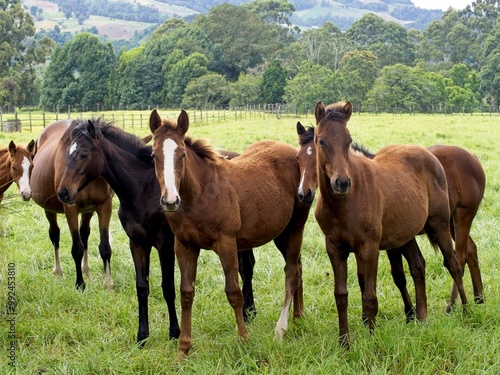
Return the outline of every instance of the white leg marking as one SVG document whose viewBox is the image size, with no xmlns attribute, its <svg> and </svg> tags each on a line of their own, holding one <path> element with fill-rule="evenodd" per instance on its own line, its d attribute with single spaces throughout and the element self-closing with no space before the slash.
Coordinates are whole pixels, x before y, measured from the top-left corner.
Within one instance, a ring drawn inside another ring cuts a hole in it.
<svg viewBox="0 0 500 375">
<path fill-rule="evenodd" d="M 167 192 L 167 195 L 166 199 L 169 204 L 175 203 L 179 196 L 175 182 L 175 176 L 174 159 L 175 151 L 178 147 L 176 143 L 171 139 L 166 139 L 163 144 L 164 160 L 164 181 Z"/>
<path fill-rule="evenodd" d="M 281 312 L 280 317 L 276 325 L 275 334 L 275 339 L 278 341 L 282 341 L 286 331 L 287 331 L 288 327 L 288 321 L 291 302 L 291 296 L 285 303 Z"/>
</svg>

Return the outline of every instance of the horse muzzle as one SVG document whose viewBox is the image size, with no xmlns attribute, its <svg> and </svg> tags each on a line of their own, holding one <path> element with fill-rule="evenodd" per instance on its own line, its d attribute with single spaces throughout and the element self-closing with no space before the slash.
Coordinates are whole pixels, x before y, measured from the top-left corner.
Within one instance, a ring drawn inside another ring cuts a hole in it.
<svg viewBox="0 0 500 375">
<path fill-rule="evenodd" d="M 315 194 L 314 193 L 311 189 L 306 189 L 308 190 L 304 193 L 303 191 L 299 191 L 298 193 L 298 197 L 301 202 L 305 204 L 310 204 L 313 202 Z"/>
<path fill-rule="evenodd" d="M 63 189 L 59 189 L 57 193 L 58 199 L 64 204 L 68 205 L 72 205 L 75 203 L 76 197 L 76 193 L 72 195 L 70 195 L 68 189 L 66 188 L 61 188 Z"/>
<path fill-rule="evenodd" d="M 21 198 L 24 201 L 29 201 L 31 199 L 32 195 L 32 191 L 31 190 L 29 191 L 22 191 L 20 192 Z"/>
<path fill-rule="evenodd" d="M 349 177 L 342 178 L 338 177 L 337 177 L 333 179 L 332 178 L 331 185 L 333 193 L 339 195 L 343 195 L 348 193 L 351 185 L 351 181 Z"/>
<path fill-rule="evenodd" d="M 177 196 L 174 202 L 169 202 L 163 195 L 160 199 L 160 203 L 163 209 L 168 212 L 172 212 L 176 211 L 179 207 L 181 202 L 179 197 Z"/>
</svg>

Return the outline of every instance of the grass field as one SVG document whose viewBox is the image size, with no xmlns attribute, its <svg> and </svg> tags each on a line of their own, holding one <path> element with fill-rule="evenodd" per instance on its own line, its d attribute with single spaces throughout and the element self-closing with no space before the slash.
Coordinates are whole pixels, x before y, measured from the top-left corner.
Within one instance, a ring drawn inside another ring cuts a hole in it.
<svg viewBox="0 0 500 375">
<path fill-rule="evenodd" d="M 160 286 L 161 275 L 157 255 L 152 255 L 149 308 L 151 336 L 143 349 L 136 348 L 137 304 L 135 289 L 135 274 L 126 236 L 115 214 L 111 224 L 113 243 L 112 272 L 116 288 L 110 293 L 103 289 L 104 277 L 98 252 L 97 225 L 94 221 L 88 247 L 92 275 L 83 294 L 74 290 L 75 272 L 71 256 L 69 233 L 63 217 L 59 216 L 61 231 L 61 259 L 65 277 L 55 278 L 52 274 L 53 254 L 43 210 L 32 202 L 22 202 L 13 187 L 0 206 L 0 296 L 1 311 L 0 336 L 0 373 L 9 374 L 266 374 L 500 374 L 500 285 L 498 237 L 500 222 L 500 205 L 496 200 L 500 187 L 499 158 L 497 148 L 500 143 L 499 118 L 486 116 L 370 115 L 354 115 L 349 124 L 353 139 L 373 152 L 390 143 L 409 143 L 427 146 L 438 143 L 462 146 L 478 156 L 486 172 L 487 184 L 485 198 L 471 230 L 478 247 L 486 298 L 484 305 L 471 305 L 469 315 L 457 311 L 448 317 L 445 310 L 452 282 L 442 263 L 442 256 L 434 252 L 423 235 L 418 240 L 427 263 L 426 274 L 429 311 L 427 322 L 406 324 L 400 295 L 392 280 L 386 254 L 381 252 L 378 284 L 379 312 L 375 334 L 371 335 L 361 321 L 361 301 L 353 256 L 349 262 L 349 319 L 351 334 L 351 349 L 346 351 L 337 346 L 338 324 L 333 292 L 332 270 L 325 251 L 323 236 L 311 212 L 306 228 L 302 252 L 304 287 L 305 318 L 292 324 L 282 343 L 273 341 L 274 328 L 279 315 L 284 294 L 284 261 L 274 245 L 269 244 L 255 250 L 256 260 L 254 287 L 258 314 L 248 327 L 250 340 L 243 344 L 237 339 L 234 316 L 225 296 L 223 274 L 217 257 L 213 252 L 203 251 L 200 256 L 193 314 L 193 348 L 185 362 L 174 363 L 178 343 L 168 340 L 168 317 Z M 275 139 L 297 145 L 295 126 L 298 119 L 305 125 L 313 125 L 314 118 L 304 117 L 198 124 L 191 127 L 188 134 L 196 138 L 209 138 L 215 147 L 242 152 L 249 144 L 262 139 Z M 24 132 L 13 134 L 0 133 L 0 146 L 6 146 L 11 138 L 20 143 L 26 143 L 39 134 Z M 15 275 L 17 308 L 14 315 L 8 314 L 8 275 Z M 9 334 L 14 329 L 16 338 L 15 367 L 11 367 Z M 469 300 L 473 299 L 470 278 L 467 270 L 464 279 Z M 133 132 L 142 136 L 148 134 L 147 128 L 134 127 Z M 408 274 L 410 292 L 413 296 L 412 282 Z M 179 295 L 176 303 L 180 314 Z M 115 200 L 115 213 L 119 203 Z"/>
</svg>

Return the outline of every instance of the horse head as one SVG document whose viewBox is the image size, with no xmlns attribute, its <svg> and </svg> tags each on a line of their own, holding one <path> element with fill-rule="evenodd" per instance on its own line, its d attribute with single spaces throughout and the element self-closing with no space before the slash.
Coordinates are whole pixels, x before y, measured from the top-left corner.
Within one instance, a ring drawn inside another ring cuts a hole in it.
<svg viewBox="0 0 500 375">
<path fill-rule="evenodd" d="M 314 127 L 308 127 L 307 129 L 298 121 L 296 126 L 299 139 L 300 148 L 297 154 L 297 159 L 299 162 L 300 174 L 301 178 L 298 190 L 298 196 L 301 202 L 309 205 L 314 200 L 315 192 L 318 186 L 317 179 L 316 152 L 316 147 L 314 143 Z"/>
<path fill-rule="evenodd" d="M 165 211 L 176 211 L 179 207 L 181 203 L 179 188 L 185 169 L 186 148 L 185 141 L 185 135 L 189 127 L 189 119 L 186 111 L 182 110 L 178 117 L 176 125 L 166 120 L 162 120 L 156 110 L 152 110 L 149 122 L 154 141 L 153 148 L 153 154 L 156 176 L 159 183 L 161 192 L 160 203 Z"/>
<path fill-rule="evenodd" d="M 335 194 L 347 194 L 351 185 L 351 179 L 348 172 L 348 163 L 349 153 L 352 143 L 352 139 L 346 124 L 350 118 L 352 113 L 352 105 L 349 101 L 336 103 L 325 107 L 320 100 L 315 107 L 316 126 L 315 133 L 314 142 L 317 148 L 317 153 L 318 173 L 325 176 L 329 179 L 331 190 Z"/>
<path fill-rule="evenodd" d="M 13 181 L 15 181 L 18 187 L 21 197 L 24 201 L 29 201 L 32 195 L 31 186 L 30 188 L 29 180 L 33 166 L 33 162 L 32 161 L 35 144 L 34 140 L 31 140 L 27 147 L 20 146 L 16 146 L 12 140 L 9 144 L 10 162 L 10 171 Z"/>
<path fill-rule="evenodd" d="M 92 120 L 78 122 L 73 122 L 61 138 L 58 145 L 59 149 L 57 154 L 56 161 L 62 171 L 62 175 L 58 186 L 56 190 L 58 198 L 65 204 L 71 205 L 75 203 L 77 193 L 89 184 L 90 182 L 99 177 L 105 161 L 99 149 L 96 145 L 99 137 L 95 126 Z"/>
</svg>

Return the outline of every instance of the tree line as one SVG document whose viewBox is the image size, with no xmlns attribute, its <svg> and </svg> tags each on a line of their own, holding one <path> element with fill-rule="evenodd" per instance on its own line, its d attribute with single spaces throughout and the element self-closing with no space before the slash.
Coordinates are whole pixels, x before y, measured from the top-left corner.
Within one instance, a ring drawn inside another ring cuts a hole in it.
<svg viewBox="0 0 500 375">
<path fill-rule="evenodd" d="M 130 109 L 139 109 L 146 106 L 168 108 L 203 108 L 227 105 L 235 106 L 264 103 L 286 103 L 297 108 L 312 108 L 319 98 L 326 103 L 349 99 L 359 111 L 368 106 L 384 112 L 399 107 L 414 112 L 443 111 L 448 107 L 470 112 L 479 107 L 497 111 L 500 97 L 500 25 L 497 21 L 500 9 L 500 0 L 478 0 L 462 10 L 448 9 L 439 20 L 433 21 L 423 32 L 409 29 L 371 13 L 366 14 L 344 32 L 332 22 L 325 22 L 321 27 L 303 30 L 289 24 L 296 7 L 286 0 L 257 0 L 240 6 L 223 4 L 212 7 L 208 13 L 200 15 L 190 22 L 177 18 L 166 19 L 139 47 L 115 51 L 112 45 L 91 33 L 80 33 L 63 45 L 58 44 L 46 35 L 37 39 L 31 15 L 23 10 L 19 0 L 8 0 L 0 4 L 0 24 L 8 26 L 0 30 L 4 43 L 0 49 L 0 106 L 5 111 L 21 107 L 114 106 Z"/>
</svg>

